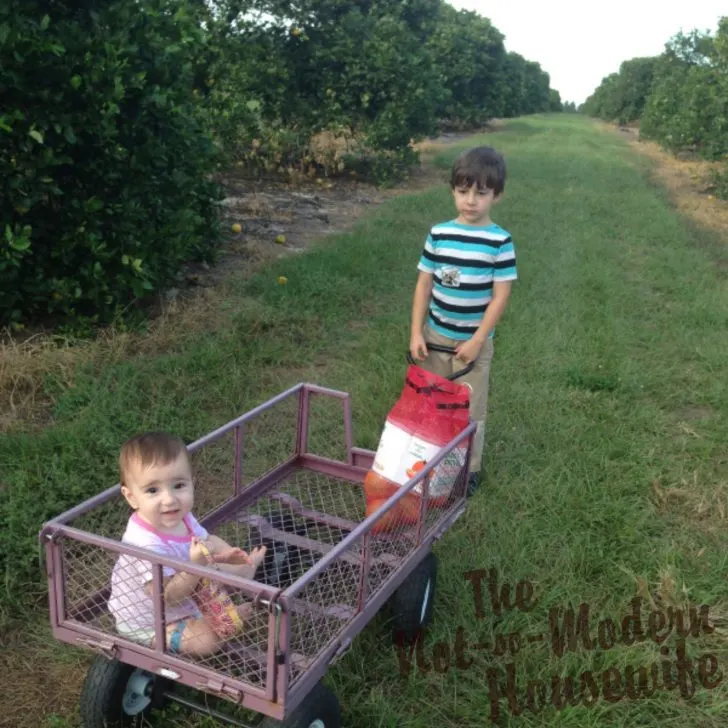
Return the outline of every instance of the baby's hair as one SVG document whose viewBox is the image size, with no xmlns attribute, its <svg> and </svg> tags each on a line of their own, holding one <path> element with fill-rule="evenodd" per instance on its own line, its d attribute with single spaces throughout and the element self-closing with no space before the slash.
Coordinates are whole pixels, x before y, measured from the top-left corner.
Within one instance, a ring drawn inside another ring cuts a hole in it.
<svg viewBox="0 0 728 728">
<path fill-rule="evenodd" d="M 478 189 L 482 191 L 488 188 L 493 189 L 494 195 L 500 195 L 505 188 L 506 176 L 506 166 L 502 155 L 490 146 L 480 146 L 472 149 L 460 155 L 453 165 L 451 173 L 451 188 L 464 186 L 469 188 L 473 185 L 477 185 Z"/>
<path fill-rule="evenodd" d="M 119 459 L 120 479 L 120 485 L 126 486 L 127 473 L 131 464 L 137 464 L 145 468 L 160 463 L 165 465 L 173 461 L 182 454 L 188 457 L 187 449 L 181 438 L 165 432 L 147 432 L 135 436 L 126 441 L 121 448 Z"/>
</svg>

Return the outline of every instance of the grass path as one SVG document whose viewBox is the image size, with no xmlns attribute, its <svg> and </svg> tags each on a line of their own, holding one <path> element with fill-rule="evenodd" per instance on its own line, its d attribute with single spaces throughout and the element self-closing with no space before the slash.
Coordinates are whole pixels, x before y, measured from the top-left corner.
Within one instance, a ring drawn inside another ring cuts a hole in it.
<svg viewBox="0 0 728 728">
<path fill-rule="evenodd" d="M 728 484 L 728 378 L 725 373 L 725 334 L 728 324 L 726 270 L 718 264 L 725 242 L 686 223 L 648 180 L 649 161 L 634 154 L 623 140 L 578 117 L 545 116 L 511 122 L 504 130 L 475 141 L 494 144 L 508 156 L 509 178 L 505 197 L 494 218 L 514 235 L 520 277 L 495 341 L 484 486 L 456 526 L 435 548 L 441 560 L 434 622 L 424 645 L 428 661 L 437 642 L 454 646 L 459 626 L 471 645 L 505 633 L 547 634 L 551 609 L 590 605 L 592 638 L 601 619 L 623 620 L 635 595 L 644 598 L 643 625 L 650 611 L 709 604 L 711 624 L 720 629 L 728 623 L 726 488 Z M 2 504 L 8 524 L 0 533 L 10 606 L 26 598 L 37 561 L 32 535 L 46 516 L 113 482 L 117 446 L 130 432 L 149 427 L 171 428 L 191 440 L 297 381 L 307 380 L 352 392 L 356 445 L 375 448 L 386 415 L 402 388 L 414 270 L 428 226 L 453 214 L 447 189 L 433 189 L 420 194 L 392 199 L 345 234 L 328 240 L 305 255 L 279 262 L 236 286 L 204 336 L 194 333 L 163 354 L 103 364 L 77 373 L 72 389 L 55 385 L 56 425 L 37 435 L 9 434 L 0 439 L 0 471 L 6 484 Z M 593 670 L 600 695 L 594 706 L 526 711 L 517 717 L 504 697 L 499 703 L 502 726 L 719 726 L 728 709 L 728 679 L 709 690 L 699 684 L 691 700 L 661 688 L 648 698 L 605 701 L 601 672 L 675 660 L 676 634 L 666 639 L 667 659 L 653 641 L 554 655 L 549 641 L 525 645 L 514 657 L 470 650 L 471 668 L 401 674 L 397 654 L 375 622 L 328 675 L 350 728 L 485 726 L 493 704 L 488 695 L 496 679 L 504 692 L 507 664 L 513 664 L 520 710 L 527 702 L 528 681 L 542 680 L 550 702 L 552 675 L 578 677 Z M 478 619 L 466 570 L 493 568 L 506 583 L 528 580 L 535 589 L 534 609 L 493 615 L 485 588 L 485 617 Z M 712 653 L 724 675 L 728 670 L 726 634 L 717 632 L 684 640 L 696 680 L 699 656 Z M 47 726 L 76 725 L 65 711 Z M 437 161 L 447 166 L 458 150 L 453 147 Z M 160 727 L 190 725 L 171 716 Z"/>
</svg>

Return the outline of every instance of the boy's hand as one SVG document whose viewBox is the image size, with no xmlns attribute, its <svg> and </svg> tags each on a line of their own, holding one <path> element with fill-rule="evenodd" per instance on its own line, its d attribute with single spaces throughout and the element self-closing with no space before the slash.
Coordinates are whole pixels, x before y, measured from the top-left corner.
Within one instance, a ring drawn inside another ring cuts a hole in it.
<svg viewBox="0 0 728 728">
<path fill-rule="evenodd" d="M 413 334 L 410 343 L 410 354 L 414 360 L 423 360 L 427 357 L 428 353 L 425 340 L 423 336 L 420 332 L 419 334 Z"/>
<path fill-rule="evenodd" d="M 456 346 L 456 354 L 455 358 L 462 361 L 467 365 L 476 360 L 482 348 L 483 343 L 474 338 L 472 338 Z"/>
</svg>

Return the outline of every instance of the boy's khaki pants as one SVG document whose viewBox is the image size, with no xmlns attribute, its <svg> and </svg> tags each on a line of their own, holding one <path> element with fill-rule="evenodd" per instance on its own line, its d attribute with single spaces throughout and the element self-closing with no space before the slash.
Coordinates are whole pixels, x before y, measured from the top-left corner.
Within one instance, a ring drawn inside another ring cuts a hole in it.
<svg viewBox="0 0 728 728">
<path fill-rule="evenodd" d="M 473 439 L 473 443 L 469 468 L 470 473 L 480 474 L 484 446 L 488 396 L 489 374 L 493 351 L 493 339 L 489 338 L 482 347 L 472 370 L 463 376 L 458 378 L 455 382 L 468 385 L 470 389 L 470 418 L 478 424 Z M 424 360 L 415 362 L 424 369 L 440 376 L 449 376 L 467 365 L 461 360 L 456 359 L 454 355 L 428 350 L 428 355 Z M 432 330 L 429 326 L 425 325 L 423 333 L 426 342 L 452 347 L 457 346 L 461 341 L 448 338 Z"/>
</svg>

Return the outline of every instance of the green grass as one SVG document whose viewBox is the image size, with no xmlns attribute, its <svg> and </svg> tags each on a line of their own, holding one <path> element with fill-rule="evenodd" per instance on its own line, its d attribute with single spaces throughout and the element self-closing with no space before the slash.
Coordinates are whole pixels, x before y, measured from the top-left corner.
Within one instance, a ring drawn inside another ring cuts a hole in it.
<svg viewBox="0 0 728 728">
<path fill-rule="evenodd" d="M 551 608 L 590 604 L 593 636 L 599 619 L 622 620 L 639 588 L 648 589 L 664 605 L 707 604 L 720 625 L 727 614 L 725 578 L 728 549 L 724 515 L 728 435 L 725 336 L 728 325 L 728 295 L 720 241 L 682 220 L 650 179 L 650 166 L 615 135 L 604 134 L 581 117 L 545 116 L 511 122 L 506 131 L 471 141 L 493 144 L 506 154 L 509 173 L 505 199 L 495 210 L 494 219 L 514 235 L 520 276 L 497 334 L 492 371 L 484 483 L 462 518 L 435 548 L 441 563 L 435 617 L 424 644 L 429 660 L 438 641 L 454 646 L 456 629 L 462 626 L 470 644 L 513 631 L 526 635 L 547 632 Z M 121 440 L 140 429 L 160 426 L 194 439 L 294 383 L 306 380 L 352 392 L 356 445 L 374 449 L 386 415 L 402 389 L 410 307 L 418 257 L 429 225 L 453 215 L 447 188 L 389 200 L 347 233 L 330 239 L 307 254 L 271 265 L 235 287 L 207 332 L 196 332 L 157 356 L 100 364 L 77 372 L 73 389 L 48 381 L 56 402 L 54 424 L 39 433 L 11 433 L 0 439 L 2 545 L 8 615 L 40 589 L 35 534 L 44 519 L 115 482 L 115 460 Z M 514 658 L 474 652 L 470 669 L 400 675 L 397 654 L 376 620 L 327 676 L 342 704 L 346 727 L 485 726 L 489 712 L 488 669 L 504 684 L 506 664 L 514 663 L 521 706 L 529 680 L 542 680 L 660 662 L 660 650 L 654 643 L 554 656 L 546 644 L 526 645 Z M 691 701 L 682 700 L 677 690 L 656 692 L 651 698 L 616 702 L 513 716 L 505 699 L 500 704 L 502 726 L 718 726 L 728 707 L 728 690 L 723 682 L 714 691 L 699 687 Z M 477 620 L 467 570 L 494 567 L 511 586 L 524 579 L 534 584 L 536 607 L 528 613 L 512 610 L 494 618 L 485 590 L 486 617 Z M 715 636 L 686 639 L 688 657 L 712 652 L 728 671 L 726 640 Z M 446 167 L 462 147 L 452 147 L 435 161 Z M 288 285 L 276 285 L 277 275 L 288 276 Z M 183 725 L 170 717 L 162 726 Z M 666 642 L 674 659 L 675 639 Z"/>
</svg>

